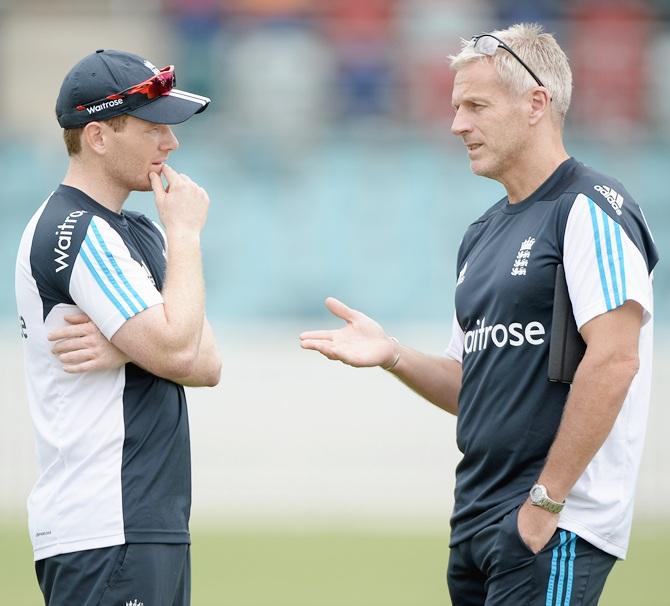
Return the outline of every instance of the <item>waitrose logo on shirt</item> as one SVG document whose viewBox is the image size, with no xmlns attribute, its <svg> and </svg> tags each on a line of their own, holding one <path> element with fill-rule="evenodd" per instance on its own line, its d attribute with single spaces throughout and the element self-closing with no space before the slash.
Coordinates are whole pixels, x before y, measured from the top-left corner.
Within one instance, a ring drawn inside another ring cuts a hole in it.
<svg viewBox="0 0 670 606">
<path fill-rule="evenodd" d="M 500 323 L 487 325 L 485 316 L 482 320 L 477 319 L 475 328 L 466 332 L 464 338 L 464 350 L 466 354 L 486 350 L 490 344 L 498 348 L 502 348 L 506 346 L 518 347 L 527 344 L 535 346 L 544 344 L 545 329 L 542 323 L 536 321 L 532 321 L 525 325 L 519 322 L 513 322 L 507 325 Z"/>
</svg>

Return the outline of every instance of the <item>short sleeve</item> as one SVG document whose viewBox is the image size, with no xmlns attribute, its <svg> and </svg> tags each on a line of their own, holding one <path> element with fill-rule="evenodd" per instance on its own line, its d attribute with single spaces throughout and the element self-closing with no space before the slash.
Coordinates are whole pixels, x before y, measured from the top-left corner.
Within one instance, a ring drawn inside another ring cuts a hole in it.
<svg viewBox="0 0 670 606">
<path fill-rule="evenodd" d="M 457 319 L 456 313 L 454 312 L 452 323 L 452 334 L 450 342 L 444 353 L 444 355 L 462 364 L 463 349 L 464 345 L 464 334 Z"/>
<path fill-rule="evenodd" d="M 91 221 L 75 262 L 69 284 L 69 292 L 72 299 L 83 312 L 88 316 L 109 340 L 123 324 L 128 319 L 150 307 L 163 302 L 162 296 L 155 286 L 147 269 L 131 256 L 130 252 L 119 234 L 105 221 L 99 217 L 94 217 Z"/>
<path fill-rule="evenodd" d="M 156 229 L 160 234 L 162 238 L 163 248 L 165 254 L 167 251 L 167 237 L 165 232 L 161 225 L 157 222 L 156 221 L 152 221 L 152 223 Z"/>
<path fill-rule="evenodd" d="M 579 330 L 587 322 L 595 317 L 620 306 L 628 300 L 634 300 L 644 308 L 644 322 L 648 321 L 653 313 L 652 279 L 643 255 L 621 225 L 586 195 L 578 194 L 569 213 L 565 231 L 563 259 L 567 283 L 576 323 Z"/>
</svg>

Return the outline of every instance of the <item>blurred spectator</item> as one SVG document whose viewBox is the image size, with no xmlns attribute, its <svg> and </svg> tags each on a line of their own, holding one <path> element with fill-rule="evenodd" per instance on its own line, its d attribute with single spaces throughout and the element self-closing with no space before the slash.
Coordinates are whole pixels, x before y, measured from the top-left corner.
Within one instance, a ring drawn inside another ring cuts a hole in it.
<svg viewBox="0 0 670 606">
<path fill-rule="evenodd" d="M 667 29 L 670 18 L 670 0 L 648 0 L 649 5 L 657 16 L 658 19 L 663 21 L 662 25 Z"/>
<path fill-rule="evenodd" d="M 393 60 L 395 0 L 323 0 L 322 5 L 325 32 L 335 52 L 338 73 L 339 113 L 344 120 L 391 115 L 393 108 L 395 73 Z"/>
<path fill-rule="evenodd" d="M 258 29 L 237 38 L 227 54 L 227 111 L 231 126 L 245 133 L 247 141 L 259 140 L 259 144 L 254 152 L 258 157 L 272 155 L 279 162 L 289 161 L 292 154 L 302 155 L 305 144 L 311 142 L 330 121 L 332 112 L 329 98 L 332 79 L 332 63 L 330 50 L 314 32 L 293 27 L 271 27 Z"/>
<path fill-rule="evenodd" d="M 546 31 L 555 31 L 555 24 L 564 12 L 565 8 L 565 3 L 560 0 L 497 0 L 494 2 L 495 14 L 499 23 L 499 27 L 505 27 L 514 23 L 527 22 L 535 22 L 543 25 Z"/>
<path fill-rule="evenodd" d="M 570 114 L 573 121 L 609 139 L 624 140 L 633 135 L 640 134 L 640 130 L 647 126 L 648 119 L 646 101 L 648 95 L 650 50 L 652 27 L 652 11 L 644 0 L 573 0 L 571 13 L 571 47 L 568 52 L 571 58 L 576 92 L 574 107 Z"/>
<path fill-rule="evenodd" d="M 491 19 L 489 3 L 482 0 L 471 0 L 464 2 L 457 0 L 406 0 L 398 14 L 398 26 L 402 43 L 403 54 L 400 60 L 402 66 L 405 95 L 404 105 L 407 118 L 413 123 L 433 131 L 435 126 L 441 126 L 448 130 L 453 117 L 451 96 L 454 73 L 450 68 L 447 55 L 458 52 L 460 38 L 468 38 L 480 32 Z"/>
<path fill-rule="evenodd" d="M 200 91 L 203 95 L 215 97 L 218 91 L 215 86 L 218 81 L 219 66 L 216 51 L 221 25 L 220 0 L 165 0 L 167 13 L 172 18 L 179 45 L 178 75 L 178 87 Z"/>
<path fill-rule="evenodd" d="M 254 17 L 269 18 L 278 18 L 304 15 L 311 14 L 313 10 L 313 3 L 308 0 L 222 0 L 226 7 L 233 12 Z"/>
<path fill-rule="evenodd" d="M 670 80 L 662 75 L 667 74 L 670 63 L 670 32 L 667 28 L 658 32 L 652 42 L 650 53 L 651 58 L 649 67 L 650 75 L 650 91 L 646 98 L 648 110 L 652 126 L 652 131 L 656 136 L 666 137 L 670 136 L 670 105 L 667 101 L 670 97 Z"/>
</svg>

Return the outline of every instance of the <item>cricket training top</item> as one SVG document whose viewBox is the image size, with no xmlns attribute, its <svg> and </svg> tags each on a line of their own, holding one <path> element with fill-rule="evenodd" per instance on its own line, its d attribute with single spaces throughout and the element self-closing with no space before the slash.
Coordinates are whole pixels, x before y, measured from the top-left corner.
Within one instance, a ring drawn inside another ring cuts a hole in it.
<svg viewBox="0 0 670 606">
<path fill-rule="evenodd" d="M 641 210 L 619 181 L 598 173 L 571 158 L 565 161 L 532 196 L 512 206 L 504 197 L 468 228 L 459 249 L 453 335 L 446 354 L 462 363 L 463 374 L 457 421 L 457 444 L 463 455 L 456 471 L 455 505 L 452 520 L 452 546 L 468 539 L 524 501 L 540 473 L 557 431 L 570 387 L 548 381 L 548 359 L 556 268 L 562 262 L 578 329 L 591 319 L 634 299 L 645 310 L 639 345 L 640 366 L 610 435 L 573 488 L 560 518 L 559 527 L 574 532 L 602 550 L 621 558 L 625 557 L 632 518 L 634 490 L 646 427 L 650 394 L 653 314 L 652 271 L 659 257 Z"/>
<path fill-rule="evenodd" d="M 112 213 L 76 188 L 61 185 L 35 213 L 22 235 L 16 266 L 16 295 L 23 345 L 30 411 L 36 435 L 39 475 L 28 501 L 30 531 L 36 560 L 59 554 L 134 542 L 189 543 L 188 523 L 190 508 L 190 453 L 187 411 L 183 387 L 146 371 L 131 363 L 115 370 L 70 374 L 64 372 L 47 339 L 48 333 L 67 324 L 63 316 L 85 312 L 109 340 L 129 318 L 150 307 L 162 303 L 161 291 L 166 267 L 164 234 L 150 219 L 133 212 Z"/>
</svg>

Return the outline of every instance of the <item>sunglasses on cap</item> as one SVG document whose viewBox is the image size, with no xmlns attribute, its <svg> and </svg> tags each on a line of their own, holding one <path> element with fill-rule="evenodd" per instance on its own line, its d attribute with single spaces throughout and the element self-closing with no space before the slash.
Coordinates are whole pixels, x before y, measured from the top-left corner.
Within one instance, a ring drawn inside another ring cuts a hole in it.
<svg viewBox="0 0 670 606">
<path fill-rule="evenodd" d="M 76 105 L 76 110 L 83 111 L 92 106 L 98 105 L 102 103 L 126 98 L 132 95 L 140 94 L 144 96 L 150 101 L 160 96 L 168 94 L 174 87 L 176 83 L 175 68 L 172 64 L 160 69 L 159 72 L 146 80 L 117 93 L 109 95 L 103 98 L 80 105 Z"/>
<path fill-rule="evenodd" d="M 542 82 L 522 59 L 503 41 L 490 33 L 485 33 L 473 37 L 474 49 L 478 53 L 489 56 L 493 56 L 496 52 L 498 48 L 502 48 L 511 54 L 527 71 L 537 83 L 540 86 L 544 87 Z"/>
</svg>

